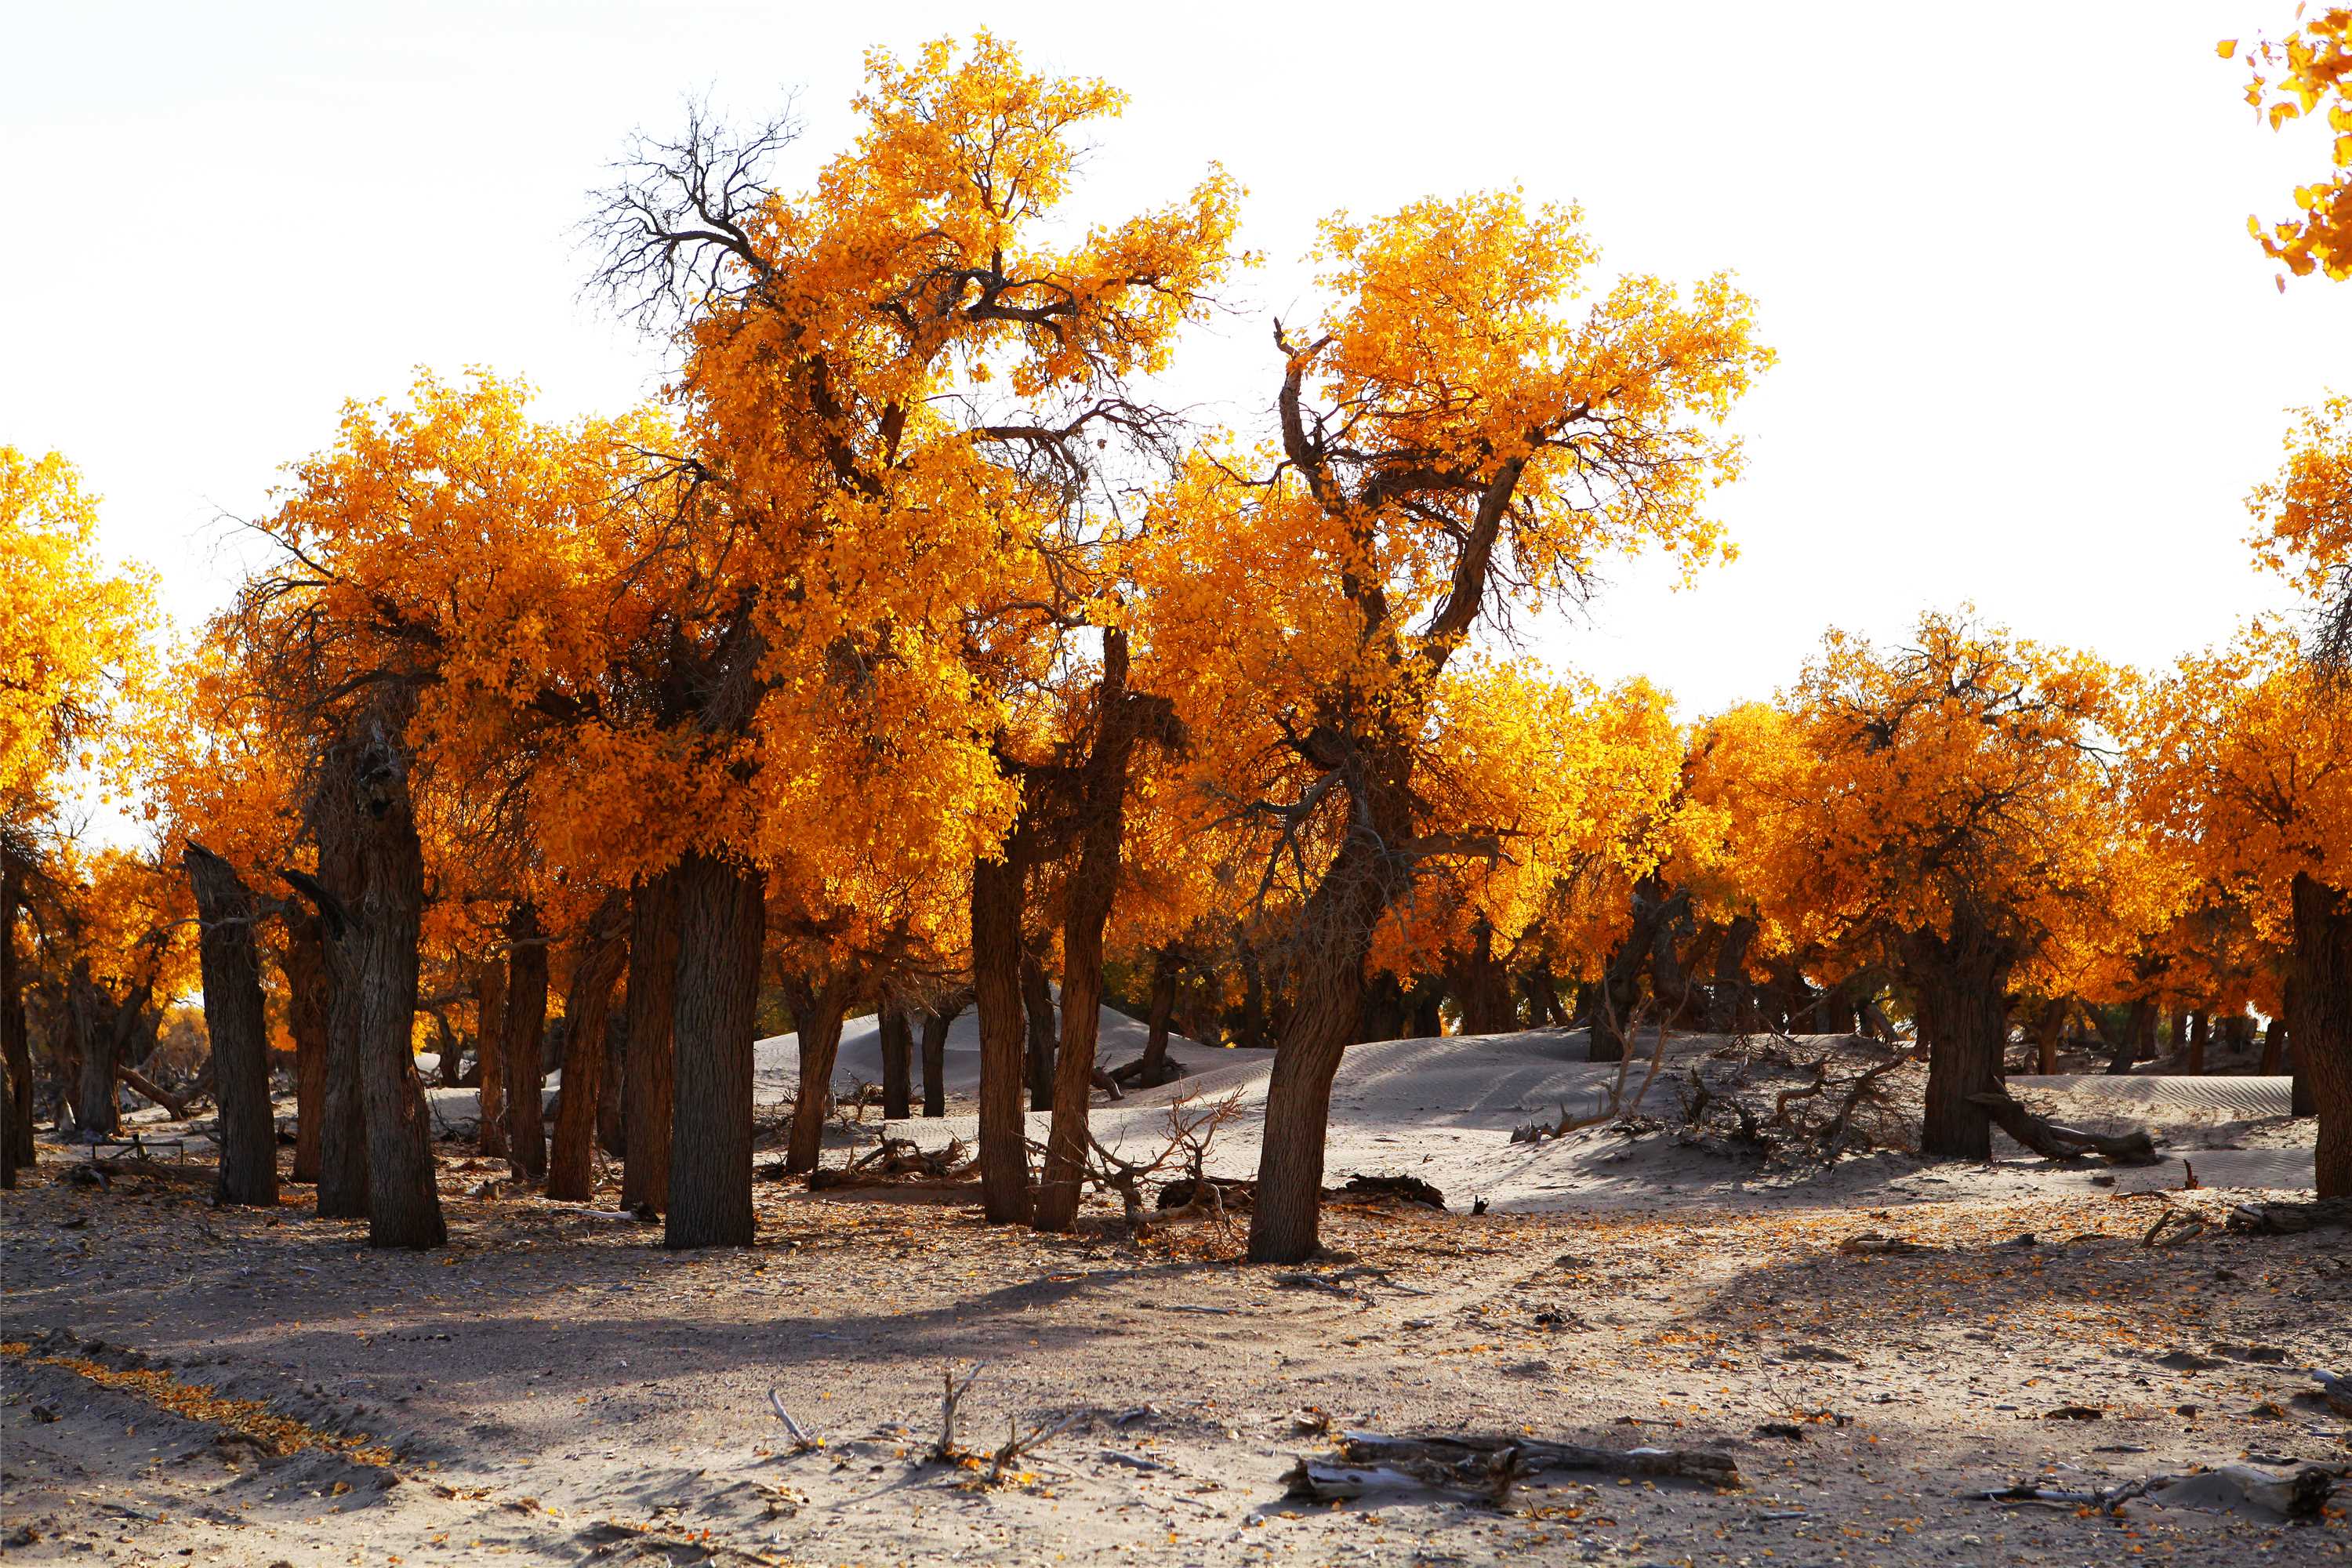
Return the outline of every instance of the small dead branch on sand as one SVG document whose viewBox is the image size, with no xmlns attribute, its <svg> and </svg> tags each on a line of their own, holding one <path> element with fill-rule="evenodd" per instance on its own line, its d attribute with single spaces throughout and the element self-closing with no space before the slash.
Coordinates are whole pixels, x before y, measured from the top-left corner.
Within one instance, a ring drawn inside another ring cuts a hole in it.
<svg viewBox="0 0 2352 1568">
<path fill-rule="evenodd" d="M 1896 1237 L 1890 1237 L 1876 1233 L 1864 1233 L 1845 1238 L 1837 1244 L 1837 1251 L 1851 1256 L 1912 1256 L 1938 1252 L 1941 1248 Z"/>
<path fill-rule="evenodd" d="M 2209 1509 L 2243 1503 L 2294 1520 L 2316 1521 L 2321 1517 L 2336 1484 L 2352 1470 L 2352 1467 L 2302 1463 L 2284 1475 L 2252 1464 L 2230 1464 L 2209 1469 L 2156 1475 L 2103 1489 L 2057 1489 L 2029 1481 L 1996 1490 L 1964 1494 L 1971 1500 L 2073 1510 L 2087 1508 L 2110 1516 L 2118 1514 L 2125 1503 L 2143 1499 L 2158 1506 Z"/>
<path fill-rule="evenodd" d="M 1326 1503 L 1391 1489 L 1433 1489 L 1469 1493 L 1503 1507 L 1517 1483 L 1548 1471 L 1588 1471 L 1631 1478 L 1683 1479 L 1728 1489 L 1742 1485 L 1736 1463 L 1729 1456 L 1692 1449 L 1642 1448 L 1621 1450 L 1507 1436 L 1416 1437 L 1349 1430 L 1338 1436 L 1338 1460 L 1302 1456 L 1283 1479 L 1289 1496 Z"/>
<path fill-rule="evenodd" d="M 976 1364 L 959 1384 L 951 1367 L 943 1367 L 943 1393 L 940 1433 L 929 1456 L 932 1461 L 976 1470 L 985 1463 L 984 1484 L 999 1484 L 1014 1464 L 1079 1423 L 1093 1412 L 1083 1407 L 1053 1423 L 1035 1426 L 1025 1436 L 1020 1432 L 1018 1420 L 1010 1420 L 1007 1441 L 984 1457 L 964 1450 L 956 1443 L 956 1427 L 963 1400 L 989 1363 L 984 1362 Z"/>
<path fill-rule="evenodd" d="M 1539 1122 L 1526 1124 L 1514 1130 L 1510 1142 L 1537 1143 L 1567 1136 L 1570 1132 L 1619 1121 L 1643 1101 L 1660 1070 L 1670 1034 L 1661 1020 L 1655 1030 L 1654 1043 L 1643 1078 L 1629 1101 L 1623 1093 L 1633 1058 L 1630 1051 L 1620 1057 L 1611 1081 L 1602 1093 L 1601 1109 L 1579 1117 L 1563 1103 L 1558 1121 L 1549 1124 Z M 1634 1040 L 1652 1012 L 1646 1002 L 1634 1010 L 1624 1037 Z"/>
<path fill-rule="evenodd" d="M 1161 1146 L 1147 1159 L 1129 1159 L 1112 1152 L 1090 1133 L 1082 1169 L 1084 1181 L 1095 1189 L 1118 1194 L 1129 1229 L 1139 1234 L 1146 1218 L 1145 1183 L 1160 1181 L 1159 1206 L 1163 1219 L 1209 1212 L 1221 1220 L 1226 1218 L 1229 1196 L 1246 1190 L 1246 1184 L 1221 1181 L 1205 1175 L 1205 1163 L 1217 1133 L 1239 1112 L 1238 1091 L 1202 1106 L 1192 1095 L 1178 1096 L 1168 1107 L 1168 1125 Z M 1168 1199 L 1171 1191 L 1182 1194 L 1175 1204 Z M 1042 1146 L 1032 1142 L 1032 1152 L 1042 1154 Z"/>
<path fill-rule="evenodd" d="M 961 1141 L 951 1137 L 943 1150 L 925 1152 L 908 1138 L 885 1136 L 877 1146 L 842 1168 L 821 1167 L 810 1173 L 808 1185 L 811 1191 L 898 1184 L 909 1177 L 937 1182 L 957 1182 L 976 1179 L 978 1165 Z"/>
<path fill-rule="evenodd" d="M 2054 1160 L 2076 1160 L 2095 1153 L 2116 1164 L 2145 1165 L 2161 1163 L 2150 1135 L 2143 1129 L 2114 1136 L 2086 1132 L 2061 1126 L 2038 1116 L 2006 1093 L 1999 1090 L 1969 1094 L 1969 1101 L 1986 1108 L 2000 1130 L 2032 1152 Z"/>
<path fill-rule="evenodd" d="M 793 1452 L 796 1454 L 808 1452 L 824 1447 L 823 1440 L 802 1427 L 784 1405 L 777 1390 L 770 1388 L 768 1397 L 772 1411 L 786 1429 Z"/>
</svg>

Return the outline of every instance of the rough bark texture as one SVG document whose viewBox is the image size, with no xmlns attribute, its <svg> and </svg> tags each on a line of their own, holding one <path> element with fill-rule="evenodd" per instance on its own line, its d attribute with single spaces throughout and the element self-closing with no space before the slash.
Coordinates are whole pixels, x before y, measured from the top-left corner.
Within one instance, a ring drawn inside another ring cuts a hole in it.
<svg viewBox="0 0 2352 1568">
<path fill-rule="evenodd" d="M 504 1071 L 508 1156 L 511 1171 L 519 1178 L 536 1179 L 545 1176 L 547 1156 L 543 1114 L 542 1041 L 546 1029 L 549 966 L 545 935 L 534 903 L 523 900 L 510 908 L 505 928 L 509 945 L 507 990 L 501 1056 Z"/>
<path fill-rule="evenodd" d="M 215 1195 L 221 1203 L 275 1206 L 278 1199 L 275 1124 L 270 1103 L 267 1032 L 253 894 L 228 862 L 192 841 L 184 848 L 183 861 L 190 878 L 199 922 L 199 951 L 205 1020 L 215 1078 L 215 1096 L 219 1108 L 220 1152 Z"/>
<path fill-rule="evenodd" d="M 1096 1062 L 1103 983 L 1104 935 L 1118 879 L 1125 801 L 1143 699 L 1131 700 L 1128 688 L 1129 648 L 1126 632 L 1115 629 L 1107 634 L 1095 733 L 1080 774 L 1078 795 L 1078 853 L 1065 890 L 1061 1023 L 1049 1095 L 1052 1118 L 1034 1220 L 1040 1229 L 1068 1229 L 1078 1206 Z"/>
<path fill-rule="evenodd" d="M 1301 1262 L 1318 1249 L 1319 1208 L 1331 1085 L 1348 1043 L 1357 1037 L 1364 963 L 1381 911 L 1409 886 L 1412 868 L 1387 847 L 1408 842 L 1412 826 L 1410 751 L 1399 743 L 1368 751 L 1352 788 L 1357 820 L 1302 909 L 1298 924 L 1296 1000 L 1282 1037 L 1270 1079 L 1248 1252 L 1255 1262 Z"/>
<path fill-rule="evenodd" d="M 1025 1070 L 1021 923 L 1024 868 L 1016 833 L 999 859 L 974 862 L 971 899 L 973 984 L 981 1042 L 979 1131 L 983 1212 L 990 1222 L 1017 1224 L 1028 1221 L 1032 1206 L 1023 1103 Z"/>
<path fill-rule="evenodd" d="M 621 1159 L 625 1151 L 624 1098 L 626 1066 L 627 1017 L 625 1006 L 608 1006 L 603 1043 L 603 1069 L 596 1116 L 596 1136 L 599 1146 L 612 1158 Z M 624 964 L 627 961 L 624 943 Z"/>
<path fill-rule="evenodd" d="M 1025 1028 L 1024 1058 L 1029 1111 L 1045 1111 L 1051 1109 L 1054 1066 L 1059 1026 L 1051 984 L 1042 962 L 1033 952 L 1024 955 L 1021 970 L 1021 994 Z"/>
<path fill-rule="evenodd" d="M 904 1120 L 911 1113 L 913 1032 L 907 1012 L 894 1002 L 882 1005 L 877 1017 L 878 1040 L 883 1064 L 883 1114 L 887 1120 Z"/>
<path fill-rule="evenodd" d="M 295 1047 L 297 1129 L 291 1179 L 313 1184 L 320 1180 L 322 1118 L 329 1049 L 329 977 L 316 914 L 290 905 L 284 915 L 285 939 L 279 963 L 288 987 L 288 1026 Z"/>
<path fill-rule="evenodd" d="M 1955 913 L 1949 935 L 1917 931 L 1906 942 L 1906 959 L 1914 983 L 1930 1001 L 1936 1031 L 1932 1039 L 1921 1148 L 1923 1153 L 1981 1161 L 1990 1159 L 1992 1120 L 1986 1105 L 1970 1097 L 2001 1090 L 2008 1024 L 2004 985 L 2012 959 L 2009 949 L 1964 910 Z"/>
<path fill-rule="evenodd" d="M 764 936 L 763 874 L 696 851 L 677 867 L 677 957 L 672 1013 L 675 1056 L 666 1247 L 750 1247 L 754 1234 L 751 1176 L 753 1049 L 760 958 Z"/>
<path fill-rule="evenodd" d="M 2202 1075 L 2206 1070 L 2206 1055 L 2211 1036 L 2211 1019 L 2210 1012 L 2200 1009 L 2191 1015 L 2186 1069 L 2189 1075 Z"/>
<path fill-rule="evenodd" d="M 6 1068 L 6 1121 L 0 1141 L 5 1141 L 6 1163 L 11 1171 L 32 1166 L 37 1159 L 32 1114 L 33 1073 L 16 942 L 17 916 L 22 900 L 16 858 L 8 846 L 0 843 L 0 1064 Z"/>
<path fill-rule="evenodd" d="M 952 1023 L 971 1002 L 967 995 L 960 994 L 923 1010 L 920 1049 L 923 1079 L 923 1115 L 929 1119 L 945 1116 L 945 1046 Z"/>
<path fill-rule="evenodd" d="M 795 1024 L 799 1078 L 785 1166 L 788 1173 L 814 1172 L 820 1163 L 824 1129 L 833 1105 L 832 1083 L 843 1026 L 853 992 L 849 984 L 838 976 L 819 984 L 797 976 L 787 980 L 785 989 Z"/>
<path fill-rule="evenodd" d="M 478 1151 L 483 1158 L 505 1158 L 509 1150 L 509 1124 L 506 1106 L 508 1077 L 505 1065 L 509 967 L 503 958 L 493 958 L 478 965 L 475 988 L 478 1005 L 477 1058 L 475 1078 L 478 1091 Z"/>
<path fill-rule="evenodd" d="M 667 1208 L 674 1086 L 674 1009 L 679 952 L 677 871 L 673 869 L 639 883 L 632 892 L 630 948 L 625 1020 L 625 1066 L 622 1109 L 624 1126 L 624 1206 L 662 1212 Z"/>
<path fill-rule="evenodd" d="M 2294 993 L 2290 1025 L 2291 1046 L 2308 1085 L 2313 1111 L 2318 1121 L 2315 1164 L 2318 1198 L 2352 1198 L 2352 898 L 2301 872 L 2293 882 L 2294 943 L 2292 957 Z"/>
<path fill-rule="evenodd" d="M 437 1247 L 447 1239 L 434 1173 L 428 1119 L 413 1049 L 423 871 L 397 710 L 379 709 L 362 715 L 349 733 L 329 751 L 322 774 L 320 829 L 322 868 L 332 862 L 349 878 L 342 887 L 313 880 L 305 889 L 319 909 L 331 968 L 335 975 L 335 1026 L 347 1026 L 364 1124 L 365 1207 L 373 1247 Z M 331 1102 L 322 1177 L 333 1172 L 337 1162 Z M 337 1094 L 332 1054 L 343 1042 L 331 1040 L 330 1102 Z"/>
<path fill-rule="evenodd" d="M 69 1007 L 78 1054 L 79 1087 L 76 1105 L 78 1127 L 84 1135 L 111 1137 L 120 1131 L 120 1113 L 115 1070 L 136 1011 L 145 1005 L 148 992 L 142 986 L 130 1003 L 120 1002 L 106 994 L 92 978 L 88 960 L 77 960 L 69 980 Z"/>
<path fill-rule="evenodd" d="M 559 1201 L 587 1202 L 593 1194 L 594 1142 L 604 1093 L 609 1030 L 606 1026 L 613 992 L 625 963 L 626 896 L 617 892 L 609 895 L 589 921 L 574 956 L 565 1005 L 565 1047 L 557 1124 L 547 1166 L 546 1196 Z"/>
</svg>

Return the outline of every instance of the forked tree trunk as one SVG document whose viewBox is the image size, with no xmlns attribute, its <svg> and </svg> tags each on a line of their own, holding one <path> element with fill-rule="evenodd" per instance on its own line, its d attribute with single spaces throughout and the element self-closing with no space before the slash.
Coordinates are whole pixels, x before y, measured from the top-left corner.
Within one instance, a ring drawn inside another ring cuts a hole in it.
<svg viewBox="0 0 2352 1568">
<path fill-rule="evenodd" d="M 1007 841 L 1000 859 L 975 861 L 972 873 L 971 915 L 973 984 L 981 1046 L 979 1132 L 982 1205 L 987 1220 L 1002 1224 L 1025 1224 L 1032 1213 L 1024 1100 L 1025 1058 L 1022 980 L 1022 910 L 1025 860 L 1017 832 Z"/>
<path fill-rule="evenodd" d="M 1927 1155 L 1985 1161 L 1990 1159 L 1992 1121 L 1989 1110 L 1969 1097 L 2001 1089 L 2008 1026 L 2005 984 L 2011 960 L 2009 950 L 1964 911 L 1958 911 L 1948 936 L 1916 932 L 1905 946 L 1915 983 L 1930 1000 L 1936 1032 L 1931 1044 L 1921 1149 Z"/>
<path fill-rule="evenodd" d="M 923 1011 L 920 1048 L 923 1078 L 923 1115 L 929 1119 L 945 1116 L 945 1046 L 953 1022 L 968 1004 L 966 998 L 959 994 Z"/>
<path fill-rule="evenodd" d="M 478 1005 L 477 1057 L 476 1074 L 478 1088 L 478 1151 L 483 1158 L 506 1158 L 509 1146 L 507 1108 L 506 1040 L 509 965 L 503 958 L 493 958 L 477 965 L 475 987 Z"/>
<path fill-rule="evenodd" d="M 0 844 L 0 1065 L 5 1065 L 8 1104 L 5 1131 L 0 1131 L 0 1140 L 5 1140 L 7 1163 L 12 1170 L 32 1167 L 37 1160 L 33 1132 L 33 1071 L 16 941 L 17 915 L 23 900 L 16 858 L 5 844 Z"/>
<path fill-rule="evenodd" d="M 880 1007 L 877 1016 L 877 1032 L 883 1068 L 883 1113 L 886 1120 L 905 1120 L 911 1112 L 913 1034 L 906 1010 L 891 1002 Z"/>
<path fill-rule="evenodd" d="M 1033 952 L 1024 955 L 1021 971 L 1021 992 L 1025 1026 L 1024 1063 L 1028 1093 L 1028 1110 L 1034 1112 L 1050 1110 L 1058 1020 L 1050 984 L 1043 964 Z"/>
<path fill-rule="evenodd" d="M 205 1022 L 214 1066 L 221 1136 L 215 1198 L 221 1203 L 275 1206 L 278 1198 L 275 1124 L 270 1103 L 267 1034 L 253 894 L 227 861 L 191 840 L 184 850 L 183 862 L 190 878 L 199 924 L 199 952 Z"/>
<path fill-rule="evenodd" d="M 665 1246 L 673 1249 L 751 1246 L 755 1237 L 751 1182 L 754 1042 L 760 962 L 764 938 L 764 873 L 696 850 L 679 862 L 677 876 L 677 956 L 673 1008 L 675 1053 L 670 1163 Z"/>
<path fill-rule="evenodd" d="M 1681 961 L 1680 944 L 1693 929 L 1688 889 L 1675 889 L 1660 910 L 1652 931 L 1651 975 L 1657 1022 L 1662 1026 L 1689 1026 L 1703 1020 L 1706 998 L 1695 984 Z"/>
<path fill-rule="evenodd" d="M 818 985 L 797 977 L 787 982 L 787 994 L 795 1019 L 799 1079 L 785 1165 L 787 1173 L 814 1172 L 821 1162 L 824 1130 L 833 1104 L 832 1084 L 844 1022 L 852 995 L 852 986 L 838 975 Z"/>
<path fill-rule="evenodd" d="M 2290 1021 L 2291 1039 L 2318 1124 L 2315 1163 L 2317 1195 L 2322 1199 L 2352 1197 L 2352 897 L 2302 872 L 2294 880 L 2295 1011 Z"/>
<path fill-rule="evenodd" d="M 604 1096 L 612 994 L 628 956 L 624 933 L 627 918 L 626 895 L 617 891 L 609 894 L 589 921 L 575 955 L 565 1005 L 565 1046 L 557 1124 L 547 1166 L 546 1196 L 558 1201 L 588 1202 L 593 1194 L 594 1142 Z"/>
<path fill-rule="evenodd" d="M 545 937 L 535 903 L 526 899 L 512 905 L 504 926 L 509 946 L 505 1013 L 501 1055 L 504 1070 L 508 1156 L 511 1172 L 520 1179 L 537 1179 L 545 1176 L 546 1156 L 543 1113 L 542 1042 L 546 1027 L 549 966 Z"/>
<path fill-rule="evenodd" d="M 667 1210 L 674 1092 L 674 1013 L 679 954 L 678 871 L 674 868 L 639 882 L 632 891 L 629 962 L 625 1020 L 625 1067 L 622 1107 L 624 1124 L 624 1207 Z"/>
<path fill-rule="evenodd" d="M 330 980 L 317 914 L 290 905 L 284 915 L 285 939 L 279 963 L 288 987 L 288 1027 L 295 1047 L 297 1128 L 292 1173 L 293 1181 L 315 1184 L 320 1180 L 323 1114 L 329 1055 Z"/>
</svg>

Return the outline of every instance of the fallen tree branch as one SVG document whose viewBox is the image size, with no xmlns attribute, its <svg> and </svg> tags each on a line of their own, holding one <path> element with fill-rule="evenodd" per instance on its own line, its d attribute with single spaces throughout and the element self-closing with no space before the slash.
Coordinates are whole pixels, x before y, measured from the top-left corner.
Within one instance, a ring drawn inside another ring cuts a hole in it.
<svg viewBox="0 0 2352 1568">
<path fill-rule="evenodd" d="M 767 1394 L 772 1411 L 785 1427 L 794 1453 L 805 1453 L 823 1447 L 823 1442 L 802 1427 L 783 1405 L 777 1390 L 771 1388 Z"/>
<path fill-rule="evenodd" d="M 162 1088 L 131 1068 L 117 1064 L 115 1070 L 117 1080 L 172 1114 L 173 1121 L 184 1120 L 192 1096 L 176 1095 Z"/>
<path fill-rule="evenodd" d="M 2225 1222 L 2228 1232 L 2242 1235 L 2277 1235 L 2298 1234 L 2315 1228 L 2336 1226 L 2352 1227 L 2352 1198 L 2331 1198 L 2305 1204 L 2257 1202 L 2238 1205 L 2231 1210 Z"/>
<path fill-rule="evenodd" d="M 1971 1093 L 1970 1102 L 1985 1107 L 2003 1131 L 2030 1151 L 2055 1160 L 2072 1160 L 2095 1152 L 2113 1163 L 2144 1165 L 2162 1163 L 2150 1136 L 2144 1129 L 2116 1136 L 2095 1134 L 2063 1127 L 2041 1118 L 2003 1091 Z"/>
<path fill-rule="evenodd" d="M 1291 1496 L 1317 1501 L 1331 1501 L 1402 1487 L 1465 1491 L 1502 1504 L 1518 1480 L 1549 1471 L 1584 1471 L 1632 1478 L 1687 1479 L 1726 1489 L 1742 1485 L 1735 1460 L 1729 1456 L 1695 1449 L 1641 1448 L 1623 1450 L 1507 1436 L 1414 1437 L 1349 1430 L 1339 1436 L 1339 1461 L 1302 1457 L 1283 1479 Z"/>
</svg>

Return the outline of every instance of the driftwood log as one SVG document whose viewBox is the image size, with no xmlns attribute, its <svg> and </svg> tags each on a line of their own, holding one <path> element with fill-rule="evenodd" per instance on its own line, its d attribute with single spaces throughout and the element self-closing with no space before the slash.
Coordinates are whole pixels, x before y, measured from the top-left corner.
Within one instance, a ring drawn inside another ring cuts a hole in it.
<svg viewBox="0 0 2352 1568">
<path fill-rule="evenodd" d="M 2025 1148 L 2050 1159 L 2067 1160 L 2095 1153 L 2114 1163 L 2141 1165 L 2162 1163 L 2150 1136 L 2144 1129 L 2111 1137 L 2066 1128 L 2042 1119 L 2003 1091 L 1971 1093 L 1969 1100 L 1986 1108 L 1998 1126 Z"/>
<path fill-rule="evenodd" d="M 1743 1484 L 1733 1458 L 1703 1450 L 1649 1448 L 1621 1450 L 1513 1436 L 1414 1437 L 1349 1430 L 1339 1435 L 1336 1459 L 1304 1457 L 1283 1478 L 1290 1496 L 1324 1503 L 1385 1490 L 1423 1489 L 1467 1492 L 1504 1503 L 1513 1486 L 1528 1478 L 1552 1471 L 1582 1471 L 1625 1477 L 1686 1479 L 1728 1489 Z"/>
<path fill-rule="evenodd" d="M 2311 1203 L 2251 1203 L 2232 1208 L 2224 1224 L 2231 1233 L 2248 1235 L 2276 1235 L 2297 1234 L 2319 1227 L 2352 1227 L 2352 1198 L 2328 1198 Z"/>
</svg>

